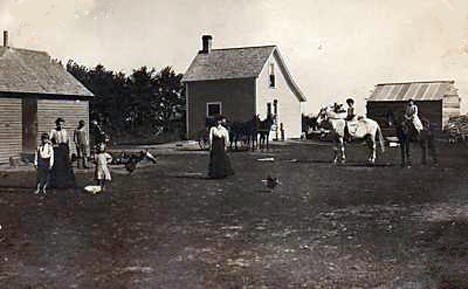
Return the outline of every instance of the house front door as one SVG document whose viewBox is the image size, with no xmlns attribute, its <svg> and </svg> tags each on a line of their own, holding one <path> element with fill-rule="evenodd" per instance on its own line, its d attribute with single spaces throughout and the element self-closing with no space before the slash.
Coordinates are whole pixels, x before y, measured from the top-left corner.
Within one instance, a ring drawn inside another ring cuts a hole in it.
<svg viewBox="0 0 468 289">
<path fill-rule="evenodd" d="M 22 101 L 22 147 L 23 153 L 29 153 L 34 152 L 37 145 L 37 132 L 38 128 L 37 111 L 37 99 L 31 98 L 23 98 Z"/>
</svg>

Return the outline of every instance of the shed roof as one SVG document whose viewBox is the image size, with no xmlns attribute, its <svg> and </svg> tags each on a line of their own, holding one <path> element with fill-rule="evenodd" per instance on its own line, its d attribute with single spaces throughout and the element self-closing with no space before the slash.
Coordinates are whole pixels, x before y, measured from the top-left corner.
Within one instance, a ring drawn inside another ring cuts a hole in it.
<svg viewBox="0 0 468 289">
<path fill-rule="evenodd" d="M 82 84 L 63 68 L 63 66 L 55 61 L 45 52 L 7 47 L 0 47 L 0 92 L 15 93 L 27 93 L 55 95 L 83 96 L 90 97 L 94 95 Z"/>
<path fill-rule="evenodd" d="M 446 80 L 442 81 L 428 81 L 416 82 L 394 83 L 387 83 L 377 84 L 371 95 L 367 100 L 370 101 L 407 101 L 411 99 L 418 101 L 429 101 L 440 100 L 447 95 L 457 95 L 457 91 L 454 85 L 454 80 L 449 81 Z"/>
<path fill-rule="evenodd" d="M 270 56 L 274 53 L 277 58 L 278 63 L 283 73 L 288 84 L 296 96 L 300 101 L 306 101 L 305 97 L 293 79 L 282 58 L 276 45 L 269 45 L 268 46 L 246 47 L 218 49 L 213 49 L 208 53 L 198 53 L 187 70 L 182 80 L 184 82 L 233 79 L 251 78 L 255 78 L 259 76 Z"/>
</svg>

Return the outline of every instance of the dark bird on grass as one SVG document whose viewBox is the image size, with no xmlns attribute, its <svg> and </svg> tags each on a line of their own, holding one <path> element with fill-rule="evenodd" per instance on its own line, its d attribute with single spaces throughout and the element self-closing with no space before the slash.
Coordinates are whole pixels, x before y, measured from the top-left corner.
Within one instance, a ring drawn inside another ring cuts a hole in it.
<svg viewBox="0 0 468 289">
<path fill-rule="evenodd" d="M 140 160 L 140 158 L 134 155 L 130 155 L 130 156 L 126 162 L 125 165 L 125 169 L 131 174 L 136 170 L 137 164 Z"/>
<path fill-rule="evenodd" d="M 277 185 L 281 185 L 281 182 L 277 179 L 279 178 L 273 177 L 269 175 L 265 180 L 262 180 L 262 181 L 267 188 L 273 190 Z"/>
</svg>

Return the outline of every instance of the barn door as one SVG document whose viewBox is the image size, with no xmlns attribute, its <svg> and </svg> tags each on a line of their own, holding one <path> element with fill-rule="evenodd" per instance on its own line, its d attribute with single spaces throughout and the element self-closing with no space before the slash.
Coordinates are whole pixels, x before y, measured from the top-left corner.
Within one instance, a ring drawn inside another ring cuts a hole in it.
<svg viewBox="0 0 468 289">
<path fill-rule="evenodd" d="M 29 153 L 34 151 L 37 145 L 37 132 L 38 128 L 37 111 L 37 99 L 29 98 L 22 98 L 22 140 L 23 148 L 22 146 L 23 153 Z"/>
</svg>

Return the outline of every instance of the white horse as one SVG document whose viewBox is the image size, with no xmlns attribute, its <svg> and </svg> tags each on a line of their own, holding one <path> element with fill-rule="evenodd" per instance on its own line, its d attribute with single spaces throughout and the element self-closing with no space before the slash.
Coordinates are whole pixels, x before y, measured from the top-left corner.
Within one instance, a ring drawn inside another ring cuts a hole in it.
<svg viewBox="0 0 468 289">
<path fill-rule="evenodd" d="M 381 129 L 377 122 L 371 119 L 362 117 L 353 121 L 345 121 L 346 114 L 334 112 L 332 107 L 325 107 L 320 110 L 317 117 L 317 124 L 319 125 L 324 122 L 328 122 L 331 126 L 335 141 L 334 154 L 334 163 L 340 162 L 345 163 L 345 148 L 344 141 L 346 128 L 351 136 L 354 138 L 366 140 L 369 146 L 371 153 L 368 159 L 369 163 L 374 164 L 377 156 L 376 149 L 376 139 L 378 138 L 382 152 L 384 152 L 384 138 L 382 134 Z M 337 152 L 340 151 L 341 155 Z"/>
</svg>

